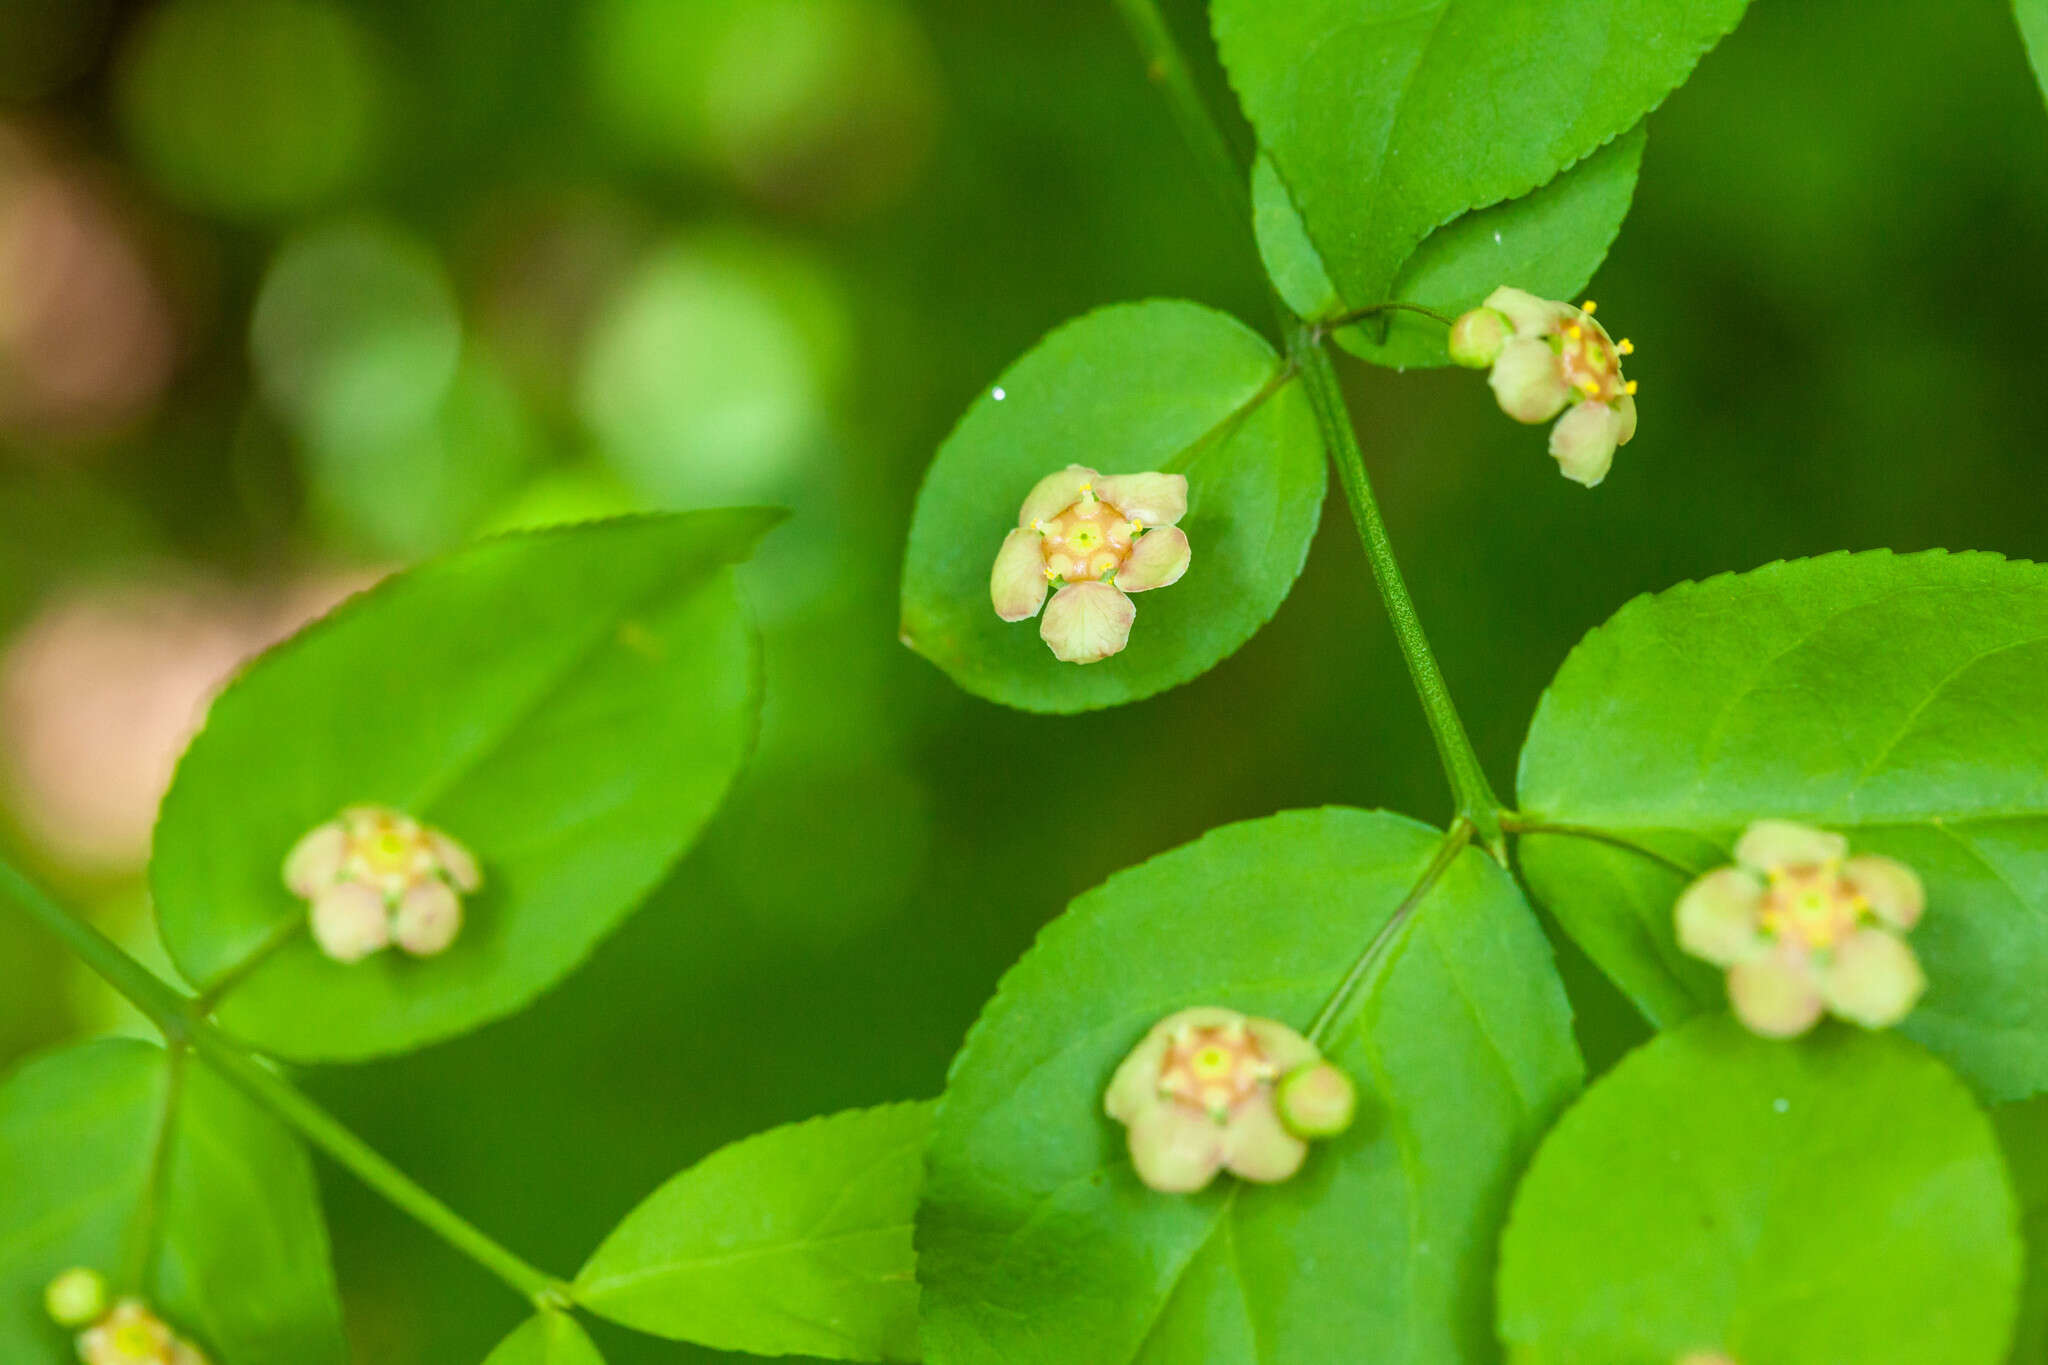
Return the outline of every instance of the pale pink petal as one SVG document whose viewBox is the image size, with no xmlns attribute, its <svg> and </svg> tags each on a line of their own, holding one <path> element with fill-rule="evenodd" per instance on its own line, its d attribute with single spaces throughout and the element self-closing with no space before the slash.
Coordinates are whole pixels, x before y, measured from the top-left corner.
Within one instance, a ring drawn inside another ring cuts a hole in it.
<svg viewBox="0 0 2048 1365">
<path fill-rule="evenodd" d="M 1765 1037 L 1792 1037 L 1806 1032 L 1821 1017 L 1823 998 L 1808 969 L 1775 955 L 1739 963 L 1729 969 L 1727 981 L 1730 1003 L 1737 1018 L 1752 1031 Z"/>
<path fill-rule="evenodd" d="M 1895 934 L 1873 927 L 1857 931 L 1835 949 L 1831 962 L 1820 972 L 1820 985 L 1828 1009 L 1836 1015 L 1869 1028 L 1887 1028 L 1906 1018 L 1925 989 L 1926 978 L 1912 950 Z"/>
<path fill-rule="evenodd" d="M 1223 1164 L 1222 1141 L 1225 1130 L 1204 1115 L 1187 1113 L 1171 1106 L 1150 1108 L 1128 1127 L 1127 1147 L 1139 1179 L 1152 1189 L 1170 1193 L 1191 1193 L 1207 1186 Z"/>
<path fill-rule="evenodd" d="M 1920 879 L 1911 868 L 1893 859 L 1875 855 L 1862 855 L 1845 860 L 1841 872 L 1865 899 L 1878 919 L 1899 930 L 1911 930 L 1917 923 L 1925 909 L 1925 891 Z"/>
<path fill-rule="evenodd" d="M 1688 886 L 1676 904 L 1674 915 L 1678 942 L 1686 952 L 1723 968 L 1749 959 L 1766 950 L 1768 943 L 1757 925 L 1764 892 L 1763 884 L 1751 873 L 1740 867 L 1723 867 L 1701 877 Z"/>
<path fill-rule="evenodd" d="M 1099 478 L 1095 483 L 1096 495 L 1121 511 L 1125 517 L 1139 522 L 1148 527 L 1171 526 L 1184 517 L 1187 509 L 1188 484 L 1184 475 L 1150 472 Z"/>
<path fill-rule="evenodd" d="M 1129 557 L 1116 575 L 1115 585 L 1129 594 L 1173 585 L 1184 575 L 1190 565 L 1191 551 L 1186 535 L 1177 527 L 1167 526 L 1154 529 L 1139 537 Z"/>
<path fill-rule="evenodd" d="M 1136 612 L 1129 598 L 1114 585 L 1098 581 L 1071 583 L 1060 589 L 1046 606 L 1041 626 L 1041 636 L 1061 661 L 1086 664 L 1112 656 L 1125 648 Z"/>
<path fill-rule="evenodd" d="M 1506 344 L 1488 376 L 1490 385 L 1503 412 L 1518 421 L 1531 424 L 1548 421 L 1561 411 L 1572 393 L 1557 355 L 1541 340 L 1518 338 Z"/>
<path fill-rule="evenodd" d="M 1565 304 L 1541 298 L 1523 290 L 1502 285 L 1484 300 L 1484 306 L 1505 315 L 1520 337 L 1534 337 L 1550 333 L 1565 316 L 1577 311 Z"/>
<path fill-rule="evenodd" d="M 340 963 L 353 963 L 386 947 L 390 941 L 389 917 L 383 897 L 369 886 L 359 882 L 343 882 L 320 891 L 311 904 L 308 920 L 314 937 L 323 954 Z"/>
<path fill-rule="evenodd" d="M 1620 415 L 1606 403 L 1588 400 L 1578 403 L 1557 422 L 1550 433 L 1548 449 L 1566 478 L 1590 488 L 1602 482 L 1611 468 L 1622 422 Z"/>
<path fill-rule="evenodd" d="M 1637 405 L 1633 395 L 1625 393 L 1613 404 L 1620 418 L 1620 424 L 1617 435 L 1617 445 L 1626 445 L 1633 439 L 1637 428 Z"/>
<path fill-rule="evenodd" d="M 310 898 L 323 888 L 333 883 L 341 870 L 347 855 L 348 836 L 340 822 L 328 822 L 317 827 L 302 837 L 293 847 L 285 860 L 283 874 L 286 885 L 297 895 Z"/>
<path fill-rule="evenodd" d="M 1036 615 L 1044 601 L 1047 585 L 1041 535 L 1030 528 L 1018 528 L 1007 533 L 995 561 L 991 577 L 991 600 L 997 615 L 1007 622 L 1021 621 Z"/>
<path fill-rule="evenodd" d="M 1734 855 L 1738 863 L 1761 872 L 1781 867 L 1820 864 L 1841 859 L 1847 851 L 1847 840 L 1840 835 L 1828 833 L 1793 821 L 1767 819 L 1752 822 L 1735 845 Z"/>
<path fill-rule="evenodd" d="M 427 841 L 441 870 L 445 872 L 458 890 L 466 893 L 478 890 L 482 883 L 480 870 L 474 857 L 465 846 L 438 830 L 429 829 L 426 834 Z"/>
<path fill-rule="evenodd" d="M 1276 1021 L 1260 1018 L 1247 1018 L 1247 1029 L 1268 1061 L 1283 1074 L 1305 1063 L 1318 1060 L 1320 1055 L 1316 1048 L 1294 1030 Z"/>
<path fill-rule="evenodd" d="M 431 956 L 442 952 L 452 944 L 462 924 L 461 903 L 454 890 L 446 883 L 437 878 L 415 884 L 401 896 L 392 924 L 392 936 L 402 950 L 417 956 Z"/>
<path fill-rule="evenodd" d="M 1288 1179 L 1300 1169 L 1307 1152 L 1307 1142 L 1287 1130 L 1280 1121 L 1269 1094 L 1244 1103 L 1231 1115 L 1223 1135 L 1223 1166 L 1242 1179 L 1262 1183 L 1272 1183 Z"/>
<path fill-rule="evenodd" d="M 1154 1026 L 1118 1067 L 1105 1094 L 1104 1107 L 1108 1116 L 1127 1125 L 1134 1123 L 1141 1115 L 1160 1104 L 1159 1085 L 1166 1054 L 1171 1045 L 1174 1016 Z"/>
<path fill-rule="evenodd" d="M 1019 528 L 1030 528 L 1034 522 L 1056 516 L 1079 498 L 1083 487 L 1092 483 L 1099 477 L 1095 469 L 1077 464 L 1073 464 L 1041 479 L 1024 499 L 1017 523 Z"/>
</svg>

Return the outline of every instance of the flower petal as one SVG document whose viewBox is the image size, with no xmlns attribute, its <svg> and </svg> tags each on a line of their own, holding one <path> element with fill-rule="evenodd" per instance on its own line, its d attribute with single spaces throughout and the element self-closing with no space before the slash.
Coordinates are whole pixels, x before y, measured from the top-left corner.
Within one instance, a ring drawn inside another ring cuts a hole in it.
<svg viewBox="0 0 2048 1365">
<path fill-rule="evenodd" d="M 347 855 L 348 835 L 339 821 L 331 821 L 315 828 L 299 839 L 287 856 L 283 869 L 284 882 L 297 895 L 311 899 L 321 889 L 332 884 L 340 872 Z"/>
<path fill-rule="evenodd" d="M 1861 855 L 1847 859 L 1842 866 L 1842 873 L 1865 899 L 1878 919 L 1899 930 L 1910 930 L 1917 924 L 1925 908 L 1925 891 L 1920 879 L 1910 867 L 1893 859 L 1876 855 Z"/>
<path fill-rule="evenodd" d="M 1894 933 L 1873 927 L 1860 930 L 1838 946 L 1829 965 L 1820 973 L 1820 987 L 1830 1012 L 1871 1029 L 1887 1028 L 1907 1017 L 1926 987 L 1925 975 L 1909 946 Z"/>
<path fill-rule="evenodd" d="M 1186 535 L 1178 527 L 1166 526 L 1153 529 L 1139 537 L 1130 555 L 1115 577 L 1115 585 L 1127 593 L 1140 592 L 1173 585 L 1184 575 L 1190 565 L 1191 551 Z"/>
<path fill-rule="evenodd" d="M 1207 1186 L 1223 1164 L 1222 1140 L 1226 1131 L 1205 1116 L 1186 1112 L 1170 1105 L 1148 1110 L 1128 1128 L 1127 1145 L 1137 1175 L 1149 1188 L 1170 1193 L 1191 1193 Z"/>
<path fill-rule="evenodd" d="M 1740 963 L 1730 968 L 1726 979 L 1733 1014 L 1751 1031 L 1766 1037 L 1793 1037 L 1808 1031 L 1821 1015 L 1823 1006 L 1821 993 L 1808 970 L 1776 954 Z"/>
<path fill-rule="evenodd" d="M 1571 393 L 1557 356 L 1544 341 L 1526 338 L 1519 338 L 1506 343 L 1489 376 L 1489 383 L 1502 410 L 1517 421 L 1532 424 L 1548 421 L 1563 409 Z"/>
<path fill-rule="evenodd" d="M 1036 615 L 1045 599 L 1047 584 L 1041 535 L 1036 531 L 1022 527 L 1008 532 L 995 560 L 991 576 L 991 601 L 997 615 L 1008 622 L 1022 621 Z"/>
<path fill-rule="evenodd" d="M 1222 1136 L 1222 1164 L 1241 1179 L 1262 1183 L 1285 1181 L 1299 1170 L 1307 1153 L 1307 1141 L 1290 1133 L 1280 1121 L 1270 1093 L 1244 1103 L 1230 1118 Z"/>
<path fill-rule="evenodd" d="M 1181 474 L 1139 473 L 1101 478 L 1095 482 L 1095 491 L 1100 498 L 1119 509 L 1126 518 L 1136 520 L 1149 527 L 1172 526 L 1184 517 L 1187 509 L 1187 479 Z"/>
<path fill-rule="evenodd" d="M 1174 1016 L 1154 1026 L 1118 1067 L 1105 1093 L 1104 1108 L 1108 1116 L 1127 1125 L 1133 1124 L 1145 1113 L 1162 1102 L 1158 1092 L 1165 1056 L 1171 1044 L 1171 1026 Z"/>
<path fill-rule="evenodd" d="M 1085 465 L 1071 464 L 1061 470 L 1046 476 L 1037 483 L 1024 500 L 1017 523 L 1019 528 L 1030 528 L 1034 521 L 1051 518 L 1063 511 L 1078 499 L 1082 488 L 1098 479 L 1097 471 Z"/>
<path fill-rule="evenodd" d="M 1603 402 L 1588 400 L 1579 403 L 1561 417 L 1550 433 L 1549 450 L 1565 477 L 1590 488 L 1603 481 L 1611 467 L 1623 420 L 1614 408 Z"/>
<path fill-rule="evenodd" d="M 1740 867 L 1722 867 L 1695 880 L 1682 894 L 1673 910 L 1678 942 L 1687 953 L 1724 968 L 1757 956 L 1769 945 L 1757 924 L 1765 888 L 1754 874 Z"/>
<path fill-rule="evenodd" d="M 1576 311 L 1566 304 L 1541 298 L 1524 290 L 1502 285 L 1486 298 L 1483 305 L 1506 316 L 1520 338 L 1548 334 L 1568 314 Z"/>
<path fill-rule="evenodd" d="M 437 877 L 413 885 L 401 896 L 392 924 L 392 936 L 402 949 L 417 956 L 433 956 L 447 949 L 453 942 L 462 925 L 461 903 L 453 888 Z"/>
<path fill-rule="evenodd" d="M 1847 850 L 1847 841 L 1843 836 L 1829 833 L 1792 821 L 1767 819 L 1752 822 L 1735 845 L 1734 855 L 1738 863 L 1758 871 L 1768 871 L 1776 867 L 1814 865 L 1842 859 Z"/>
<path fill-rule="evenodd" d="M 426 839 L 441 869 L 458 890 L 466 893 L 478 890 L 482 883 L 480 870 L 474 857 L 465 846 L 438 830 L 427 829 Z"/>
<path fill-rule="evenodd" d="M 1066 584 L 1045 607 L 1040 634 L 1059 660 L 1076 663 L 1092 663 L 1118 653 L 1126 646 L 1136 610 L 1128 597 L 1115 586 L 1098 580 Z"/>
<path fill-rule="evenodd" d="M 1624 393 L 1616 401 L 1614 405 L 1621 421 L 1617 437 L 1617 445 L 1626 445 L 1633 439 L 1637 428 L 1637 405 L 1633 395 Z"/>
<path fill-rule="evenodd" d="M 313 900 L 309 912 L 309 925 L 317 944 L 326 957 L 345 964 L 355 962 L 386 947 L 390 941 L 389 919 L 382 895 L 362 882 L 343 882 L 321 890 Z"/>
</svg>

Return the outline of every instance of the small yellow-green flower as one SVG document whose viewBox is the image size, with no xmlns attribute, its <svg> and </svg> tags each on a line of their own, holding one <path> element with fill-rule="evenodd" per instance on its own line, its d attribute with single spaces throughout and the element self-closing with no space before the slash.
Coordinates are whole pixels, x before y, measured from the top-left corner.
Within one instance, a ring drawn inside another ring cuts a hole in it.
<svg viewBox="0 0 2048 1365">
<path fill-rule="evenodd" d="M 1186 536 L 1176 525 L 1187 510 L 1187 481 L 1183 475 L 1154 472 L 1106 477 L 1078 463 L 1044 477 L 1024 500 L 1016 525 L 1000 546 L 991 574 L 991 600 L 998 617 L 1014 623 L 1044 612 L 1040 634 L 1059 660 L 1091 664 L 1124 649 L 1136 614 L 1129 594 L 1172 585 L 1186 573 L 1192 553 Z"/>
<path fill-rule="evenodd" d="M 111 1311 L 77 1337 L 76 1346 L 80 1361 L 87 1365 L 207 1365 L 206 1357 L 195 1347 L 180 1338 L 140 1300 L 129 1298 L 118 1302 Z"/>
<path fill-rule="evenodd" d="M 475 857 L 461 843 L 401 812 L 379 805 L 352 806 L 302 837 L 286 858 L 283 875 L 288 888 L 309 901 L 309 919 L 314 938 L 327 957 L 350 964 L 395 943 L 405 952 L 422 956 L 437 954 L 451 945 L 462 924 L 461 895 L 477 891 L 482 881 Z"/>
<path fill-rule="evenodd" d="M 1287 1026 L 1219 1007 L 1197 1007 L 1175 1013 L 1157 1023 L 1117 1069 L 1105 1097 L 1105 1111 L 1127 1128 L 1127 1144 L 1137 1175 L 1150 1188 L 1167 1192 L 1192 1192 L 1206 1187 L 1220 1169 L 1257 1183 L 1289 1179 L 1302 1166 L 1310 1138 L 1333 1136 L 1350 1124 L 1354 1101 L 1349 1079 L 1323 1061 L 1315 1047 Z"/>
<path fill-rule="evenodd" d="M 1491 368 L 1489 381 L 1502 410 L 1517 421 L 1536 425 L 1557 418 L 1548 446 L 1565 476 L 1590 488 L 1601 482 L 1611 466 L 1615 449 L 1631 440 L 1636 431 L 1635 383 L 1623 377 L 1620 358 L 1633 353 L 1632 342 L 1615 342 L 1594 318 L 1594 301 L 1575 306 L 1505 286 L 1495 290 L 1481 306 L 1454 321 L 1448 342 L 1451 359 L 1470 368 Z"/>
<path fill-rule="evenodd" d="M 1678 942 L 1687 952 L 1727 969 L 1727 989 L 1734 1013 L 1752 1031 L 1772 1037 L 1793 1037 L 1810 1029 L 1824 1011 L 1873 1029 L 1894 1026 L 1910 1012 L 1925 988 L 1925 977 L 1905 937 L 1924 911 L 1925 894 L 1917 874 L 1900 862 L 1876 855 L 1849 856 L 1845 838 L 1789 821 L 1766 820 L 1752 823 L 1735 846 L 1736 864 L 1706 874 L 1690 885 L 1674 907 Z"/>
</svg>

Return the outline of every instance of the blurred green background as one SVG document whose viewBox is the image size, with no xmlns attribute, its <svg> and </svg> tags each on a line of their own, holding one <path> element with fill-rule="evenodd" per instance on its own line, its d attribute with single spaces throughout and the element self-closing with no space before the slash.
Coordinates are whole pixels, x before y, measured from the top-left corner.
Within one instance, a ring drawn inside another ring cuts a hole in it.
<svg viewBox="0 0 2048 1365">
<path fill-rule="evenodd" d="M 747 576 L 767 636 L 769 697 L 759 760 L 695 856 L 585 969 L 520 1017 L 401 1061 L 307 1074 L 306 1085 L 417 1176 L 526 1255 L 567 1271 L 648 1188 L 717 1145 L 768 1125 L 846 1106 L 938 1092 L 951 1051 L 1003 969 L 1074 892 L 1219 823 L 1327 801 L 1446 816 L 1432 750 L 1341 506 L 1331 507 L 1303 582 L 1269 629 L 1197 684 L 1128 710 L 1061 721 L 970 701 L 896 642 L 896 566 L 922 466 L 974 391 L 1048 328 L 1101 302 L 1184 295 L 1268 321 L 1246 234 L 1207 198 L 1106 0 L 0 0 L 0 842 L 139 952 L 153 954 L 140 876 L 155 799 L 208 694 L 241 658 L 379 572 L 495 528 L 638 507 L 771 500 L 798 510 Z M 1346 371 L 1391 525 L 1453 686 L 1503 792 L 1535 698 L 1573 641 L 1631 595 L 1683 579 L 1836 548 L 1957 546 L 2048 558 L 2041 319 L 2048 316 L 2048 116 L 1999 0 L 1757 0 L 1745 25 L 1654 118 L 1637 206 L 1592 293 L 1638 345 L 1642 432 L 1594 494 L 1559 479 L 1537 432 L 1507 423 L 1473 375 Z M 498 1286 L 339 1176 L 326 1189 L 357 1358 L 384 1363 L 478 1361 L 521 1310 Z M 0 1059 L 130 1020 L 26 922 L 0 909 Z M 1636 1036 L 1625 1006 L 1565 954 L 1590 1052 L 1604 1062 Z M 1064 750 L 1088 754 L 1106 774 L 1094 817 L 1075 823 L 1039 787 Z M 712 1353 L 602 1333 L 616 1363 L 710 1359 Z M 1199 5 L 1169 6 L 1208 66 Z"/>
</svg>

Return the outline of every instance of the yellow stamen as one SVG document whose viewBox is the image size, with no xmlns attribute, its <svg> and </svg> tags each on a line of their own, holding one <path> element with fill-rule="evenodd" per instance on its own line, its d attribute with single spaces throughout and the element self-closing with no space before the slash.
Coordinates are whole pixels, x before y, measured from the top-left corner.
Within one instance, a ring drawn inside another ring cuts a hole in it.
<svg viewBox="0 0 2048 1365">
<path fill-rule="evenodd" d="M 1589 298 L 1582 303 L 1581 307 L 1581 311 L 1590 316 L 1594 314 L 1597 310 L 1597 303 L 1593 300 Z"/>
<path fill-rule="evenodd" d="M 1049 581 L 1055 580 L 1058 576 L 1052 568 L 1046 567 L 1043 571 L 1045 578 Z"/>
<path fill-rule="evenodd" d="M 1567 335 L 1572 339 L 1577 340 L 1582 338 L 1582 330 L 1579 325 L 1574 324 L 1567 328 Z"/>
<path fill-rule="evenodd" d="M 1617 344 L 1617 348 L 1618 353 L 1625 356 L 1633 354 L 1635 348 L 1629 339 L 1624 338 Z"/>
<path fill-rule="evenodd" d="M 1043 535 L 1043 530 L 1042 519 L 1034 519 L 1031 524 L 1031 529 Z"/>
<path fill-rule="evenodd" d="M 1631 380 L 1626 383 L 1626 393 L 1631 396 L 1635 395 L 1637 391 L 1638 385 L 1636 381 Z"/>
<path fill-rule="evenodd" d="M 1133 536 L 1140 534 L 1145 530 L 1144 525 L 1140 519 L 1133 518 L 1130 523 Z"/>
<path fill-rule="evenodd" d="M 1579 385 L 1588 395 L 1597 394 L 1599 387 L 1598 382 L 1591 378 L 1584 378 L 1579 381 Z"/>
</svg>

